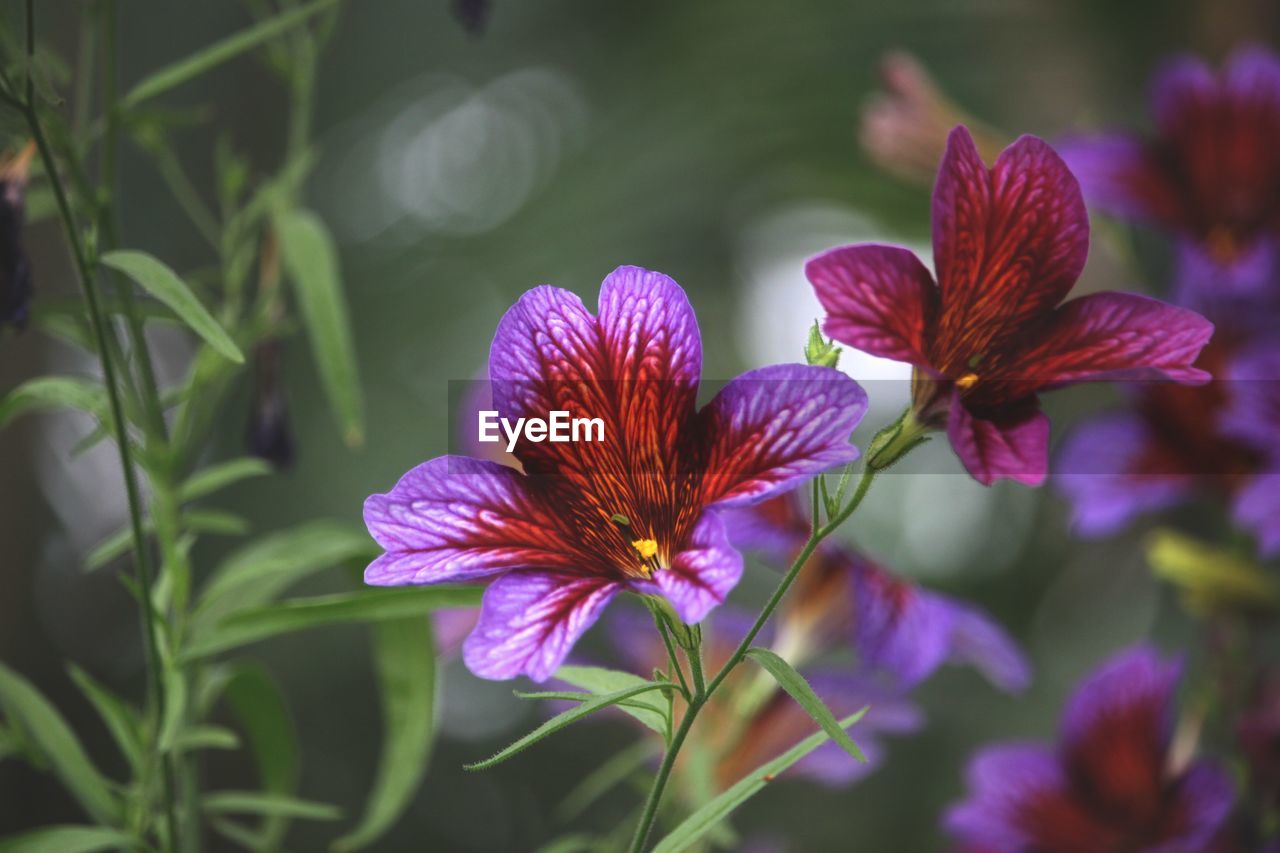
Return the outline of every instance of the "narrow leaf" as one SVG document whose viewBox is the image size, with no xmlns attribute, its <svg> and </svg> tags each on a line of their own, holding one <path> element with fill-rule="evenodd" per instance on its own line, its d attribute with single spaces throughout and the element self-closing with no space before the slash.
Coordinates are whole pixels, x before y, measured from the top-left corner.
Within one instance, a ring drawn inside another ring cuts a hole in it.
<svg viewBox="0 0 1280 853">
<path fill-rule="evenodd" d="M 108 417 L 108 405 L 104 387 L 94 380 L 68 376 L 44 376 L 27 381 L 8 392 L 0 401 L 0 428 L 19 415 L 30 411 L 71 408 L 89 413 L 101 421 L 106 421 Z"/>
<path fill-rule="evenodd" d="M 643 739 L 617 753 L 594 770 L 573 788 L 556 809 L 556 816 L 563 824 L 574 819 L 600 798 L 639 770 L 656 755 L 654 744 Z"/>
<path fill-rule="evenodd" d="M 349 318 L 342 292 L 337 253 L 332 238 L 324 224 L 313 212 L 301 210 L 291 210 L 277 217 L 276 225 L 285 270 L 293 288 L 323 385 L 346 444 L 355 446 L 363 442 L 363 405 Z"/>
<path fill-rule="evenodd" d="M 349 851 L 370 846 L 391 827 L 411 801 L 427 770 L 434 728 L 436 678 L 432 628 L 428 618 L 414 617 L 407 619 L 383 622 L 374 626 L 374 648 L 383 712 L 383 742 L 377 774 L 366 804 L 365 814 L 356 828 L 333 844 L 334 851 Z"/>
<path fill-rule="evenodd" d="M 165 688 L 165 714 L 162 721 L 158 740 L 160 749 L 168 752 L 173 749 L 181 733 L 186 716 L 188 697 L 185 678 L 179 673 L 169 672 L 164 680 Z"/>
<path fill-rule="evenodd" d="M 296 734 L 283 693 L 265 669 L 257 665 L 241 664 L 234 671 L 223 688 L 227 702 L 243 730 L 256 766 L 261 788 L 267 793 L 289 795 L 295 791 L 299 773 L 299 750 Z M 288 820 L 278 816 L 266 816 L 254 837 L 260 843 L 255 849 L 271 850 L 278 849 L 288 829 Z"/>
<path fill-rule="evenodd" d="M 336 0 L 319 0 L 313 3 L 290 10 L 232 35 L 149 75 L 132 88 L 121 100 L 121 107 L 128 108 L 180 85 L 284 33 L 307 20 L 311 16 L 333 5 Z"/>
<path fill-rule="evenodd" d="M 211 466 L 195 473 L 180 487 L 179 496 L 182 501 L 191 501 L 211 494 L 242 480 L 272 473 L 272 466 L 264 460 L 250 457 L 243 457 Z"/>
<path fill-rule="evenodd" d="M 209 749 L 231 750 L 239 748 L 240 742 L 235 732 L 222 727 L 205 725 L 188 728 L 177 736 L 174 743 L 173 751 L 179 753 Z"/>
<path fill-rule="evenodd" d="M 54 706 L 46 700 L 30 682 L 0 663 L 0 708 L 21 727 L 29 742 L 47 758 L 52 769 L 83 808 L 97 821 L 109 824 L 117 822 L 121 815 L 120 805 L 110 790 L 109 783 L 91 762 L 71 729 Z"/>
<path fill-rule="evenodd" d="M 598 696 L 554 717 L 488 759 L 464 766 L 467 770 L 477 770 L 486 769 L 504 761 L 560 730 L 597 711 L 631 698 L 651 691 L 665 689 L 674 689 L 673 685 L 659 682 L 645 682 L 645 683 L 612 693 Z"/>
<path fill-rule="evenodd" d="M 769 649 L 754 646 L 745 653 L 767 670 L 784 690 L 820 725 L 823 730 L 855 759 L 865 763 L 867 759 L 861 750 L 840 725 L 835 717 L 805 679 L 785 660 Z"/>
<path fill-rule="evenodd" d="M 555 674 L 555 678 L 597 694 L 607 694 L 649 682 L 631 673 L 598 667 L 578 666 L 562 666 Z M 670 723 L 667 713 L 666 702 L 654 702 L 646 699 L 620 705 L 619 709 L 665 737 Z"/>
<path fill-rule="evenodd" d="M 218 322 L 214 319 L 196 296 L 175 272 L 156 258 L 144 252 L 127 250 L 118 250 L 104 254 L 101 258 L 102 263 L 125 274 L 168 307 L 216 351 L 234 363 L 243 363 L 244 357 L 234 342 Z"/>
<path fill-rule="evenodd" d="M 350 559 L 373 556 L 377 549 L 362 526 L 326 521 L 316 521 L 263 537 L 236 551 L 216 568 L 203 590 L 195 619 L 197 625 L 207 625 L 239 610 L 264 605 L 273 600 L 286 588 L 312 574 Z"/>
<path fill-rule="evenodd" d="M 374 622 L 418 616 L 441 609 L 479 606 L 482 590 L 476 586 L 437 586 L 406 589 L 379 589 L 291 600 L 266 607 L 237 613 L 196 637 L 184 654 L 185 659 L 198 658 L 278 635 L 330 624 L 354 622 Z"/>
<path fill-rule="evenodd" d="M 92 704 L 132 769 L 136 772 L 142 766 L 143 746 L 143 727 L 141 718 L 135 710 L 96 681 L 83 670 L 71 664 L 69 668 L 70 676 Z"/>
<path fill-rule="evenodd" d="M 715 798 L 698 809 L 653 848 L 652 853 L 673 853 L 687 849 L 712 830 L 739 806 L 757 793 L 778 775 L 829 740 L 827 732 L 818 732 L 801 741 L 785 753 L 760 766 Z M 857 722 L 867 712 L 866 708 L 840 721 L 838 725 L 843 730 Z"/>
<path fill-rule="evenodd" d="M 95 853 L 108 850 L 133 849 L 137 848 L 137 840 L 126 832 L 108 827 L 63 825 L 59 826 L 49 826 L 0 840 L 0 853 Z"/>
<path fill-rule="evenodd" d="M 202 810 L 209 814 L 246 814 L 287 817 L 312 820 L 335 820 L 341 818 L 341 810 L 335 806 L 288 796 L 251 791 L 219 791 L 206 794 L 202 797 Z"/>
</svg>

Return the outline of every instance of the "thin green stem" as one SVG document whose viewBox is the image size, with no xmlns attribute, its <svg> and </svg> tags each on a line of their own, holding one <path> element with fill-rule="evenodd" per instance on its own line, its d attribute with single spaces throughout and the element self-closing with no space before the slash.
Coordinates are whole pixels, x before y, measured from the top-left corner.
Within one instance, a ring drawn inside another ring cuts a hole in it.
<svg viewBox="0 0 1280 853">
<path fill-rule="evenodd" d="M 165 707 L 163 663 L 160 656 L 158 627 L 152 600 L 153 580 L 143 521 L 143 508 L 126 422 L 120 397 L 116 367 L 111 357 L 109 341 L 114 337 L 102 310 L 94 284 L 92 266 L 80 238 L 77 225 L 53 153 L 36 108 L 33 82 L 28 78 L 25 114 L 56 202 L 77 270 L 79 284 L 90 316 L 96 349 L 102 366 L 113 430 L 121 463 L 129 509 L 131 532 L 135 554 L 145 648 L 152 699 L 157 721 L 163 719 Z M 173 782 L 171 773 L 165 773 L 163 796 L 169 830 L 172 838 L 176 824 L 173 802 Z M 28 61 L 34 53 L 34 0 L 26 0 Z"/>
<path fill-rule="evenodd" d="M 700 641 L 696 646 L 685 650 L 694 684 L 695 696 L 707 696 L 707 686 L 704 673 Z"/>
<path fill-rule="evenodd" d="M 667 783 L 679 752 L 706 698 L 700 695 L 696 695 L 689 704 L 679 726 L 667 747 L 655 779 L 647 797 L 629 849 L 633 853 L 639 853 L 644 849 L 656 818 L 658 808 Z"/>
<path fill-rule="evenodd" d="M 654 612 L 654 619 L 667 652 L 669 664 L 673 675 L 678 680 L 681 691 L 686 701 L 690 701 L 692 694 L 682 668 L 672 639 L 664 619 L 660 613 Z"/>
</svg>

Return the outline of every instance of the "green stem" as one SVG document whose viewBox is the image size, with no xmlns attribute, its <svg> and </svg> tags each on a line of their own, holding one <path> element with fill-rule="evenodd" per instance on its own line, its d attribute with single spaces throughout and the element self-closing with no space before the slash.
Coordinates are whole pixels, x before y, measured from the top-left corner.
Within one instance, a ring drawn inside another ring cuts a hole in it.
<svg viewBox="0 0 1280 853">
<path fill-rule="evenodd" d="M 142 504 L 126 422 L 120 397 L 116 368 L 110 354 L 109 341 L 113 339 L 113 333 L 105 319 L 93 281 L 91 264 L 81 241 L 73 213 L 50 146 L 35 105 L 33 82 L 28 78 L 25 114 L 56 202 L 77 270 L 79 283 L 91 320 L 95 344 L 102 367 L 112 423 L 126 489 L 142 614 L 144 641 L 152 699 L 157 721 L 164 719 L 164 671 L 159 649 L 160 641 L 152 600 L 153 581 L 143 522 Z M 166 771 L 163 787 L 164 806 L 171 839 L 175 835 L 176 819 L 174 810 L 172 773 Z M 27 51 L 29 62 L 34 52 L 34 0 L 26 0 Z"/>
<path fill-rule="evenodd" d="M 660 766 L 644 805 L 629 850 L 633 853 L 640 853 L 644 848 L 653 825 L 662 796 L 680 750 L 705 699 L 703 695 L 695 695 L 694 699 L 690 702 L 680 724 L 667 747 Z"/>
<path fill-rule="evenodd" d="M 686 702 L 691 700 L 692 694 L 682 668 L 679 663 L 679 659 L 664 618 L 660 612 L 653 610 L 653 617 L 667 652 L 669 664 L 673 674 L 678 681 Z"/>
</svg>

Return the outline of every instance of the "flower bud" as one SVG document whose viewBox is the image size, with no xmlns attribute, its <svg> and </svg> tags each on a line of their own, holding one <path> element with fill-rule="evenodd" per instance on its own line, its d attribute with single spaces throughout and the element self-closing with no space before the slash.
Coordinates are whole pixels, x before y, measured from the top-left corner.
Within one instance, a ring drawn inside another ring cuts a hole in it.
<svg viewBox="0 0 1280 853">
<path fill-rule="evenodd" d="M 25 328 L 28 319 L 33 292 L 31 269 L 22 234 L 25 210 L 25 192 L 30 161 L 34 152 L 34 144 L 28 143 L 17 155 L 0 162 L 0 330 L 7 324 L 20 331 Z"/>
<path fill-rule="evenodd" d="M 1147 550 L 1147 558 L 1154 574 L 1179 588 L 1188 611 L 1204 616 L 1227 612 L 1258 615 L 1280 613 L 1280 586 L 1271 575 L 1251 561 L 1219 548 L 1215 548 L 1170 530 L 1159 530 L 1150 539 Z"/>
<path fill-rule="evenodd" d="M 808 341 L 805 348 L 806 361 L 810 365 L 834 368 L 837 366 L 842 349 L 834 345 L 833 341 L 826 339 L 821 332 L 819 324 L 816 320 L 810 330 Z"/>
</svg>

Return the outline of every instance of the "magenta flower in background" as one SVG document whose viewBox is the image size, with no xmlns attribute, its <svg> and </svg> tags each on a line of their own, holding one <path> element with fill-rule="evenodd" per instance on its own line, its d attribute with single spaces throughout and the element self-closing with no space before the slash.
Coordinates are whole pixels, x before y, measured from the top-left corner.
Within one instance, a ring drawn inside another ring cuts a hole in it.
<svg viewBox="0 0 1280 853">
<path fill-rule="evenodd" d="M 751 371 L 730 382 L 700 411 L 695 403 L 701 370 L 701 340 L 695 316 L 681 287 L 663 274 L 622 266 L 602 283 L 597 316 L 569 291 L 543 285 L 528 292 L 504 315 L 492 344 L 489 371 L 495 408 L 504 419 L 547 418 L 552 410 L 604 421 L 604 441 L 551 443 L 521 439 L 513 450 L 524 472 L 494 462 L 457 456 L 437 457 L 409 471 L 388 494 L 374 494 L 365 503 L 365 524 L 386 552 L 366 569 L 365 580 L 374 586 L 489 581 L 477 626 L 464 644 L 464 661 L 479 676 L 500 679 L 525 674 L 538 681 L 547 678 L 612 597 L 625 590 L 665 597 L 685 622 L 698 623 L 734 587 L 742 570 L 742 556 L 731 546 L 718 510 L 763 500 L 858 455 L 848 438 L 866 410 L 866 396 L 858 385 L 836 370 L 785 364 Z"/>
<path fill-rule="evenodd" d="M 1268 302 L 1280 303 L 1276 277 L 1280 272 L 1280 99 L 1280 56 L 1258 45 L 1235 51 L 1218 74 L 1194 57 L 1181 57 L 1169 62 L 1155 78 L 1152 95 L 1155 128 L 1152 137 L 1120 132 L 1066 139 L 1061 146 L 1063 156 L 1080 179 L 1090 203 L 1117 216 L 1153 225 L 1170 233 L 1178 242 L 1179 287 L 1188 304 L 1205 305 L 1233 297 L 1259 297 L 1269 288 Z"/>
<path fill-rule="evenodd" d="M 1025 135 L 1008 147 L 988 170 L 963 125 L 951 133 L 933 194 L 932 225 L 936 280 L 913 253 L 903 248 L 866 244 L 833 249 L 809 261 L 805 270 L 828 314 L 823 328 L 831 338 L 874 355 L 908 362 L 915 366 L 913 405 L 916 420 L 931 428 L 946 428 L 951 444 L 970 474 L 985 485 L 1005 477 L 1036 486 L 1046 477 L 1049 424 L 1038 403 L 1038 392 L 1089 379 L 1166 378 L 1181 382 L 1201 382 L 1209 376 L 1191 365 L 1212 333 L 1212 325 L 1196 313 L 1135 294 L 1103 292 L 1063 302 L 1082 271 L 1088 250 L 1089 225 L 1078 184 L 1059 156 L 1042 140 Z"/>
<path fill-rule="evenodd" d="M 862 673 L 887 677 L 889 682 L 907 690 L 927 679 L 944 663 L 975 666 L 996 688 L 1018 693 L 1030 685 L 1031 667 L 1015 641 L 980 609 L 945 595 L 934 593 L 898 576 L 871 559 L 829 540 L 822 543 L 799 574 L 795 587 L 780 611 L 778 647 L 800 659 L 849 644 L 855 649 Z M 758 551 L 780 564 L 793 559 L 805 542 L 809 530 L 803 504 L 794 493 L 732 514 L 730 523 L 734 544 Z"/>
<path fill-rule="evenodd" d="M 1145 645 L 1131 648 L 1106 661 L 1077 687 L 1065 710 L 1057 748 L 1035 743 L 1005 743 L 986 747 L 971 760 L 967 773 L 968 797 L 946 814 L 945 829 L 968 851 L 1076 851 L 1203 850 L 1225 822 L 1232 808 L 1233 790 L 1230 778 L 1204 759 L 1172 763 L 1171 746 L 1180 665 Z"/>
<path fill-rule="evenodd" d="M 1132 387 L 1128 411 L 1105 414 L 1075 427 L 1064 442 L 1056 460 L 1055 485 L 1072 503 L 1074 530 L 1087 537 L 1116 533 L 1141 514 L 1159 511 L 1200 497 L 1217 498 L 1229 507 L 1236 524 L 1254 534 L 1264 555 L 1280 552 L 1280 453 L 1275 444 L 1280 432 L 1280 348 L 1274 344 L 1237 344 L 1236 339 L 1215 337 L 1196 364 L 1219 378 L 1199 387 L 1146 382 Z"/>
</svg>

